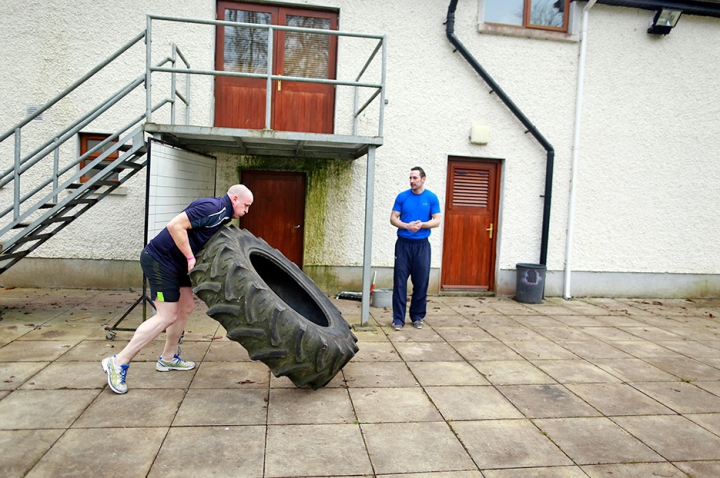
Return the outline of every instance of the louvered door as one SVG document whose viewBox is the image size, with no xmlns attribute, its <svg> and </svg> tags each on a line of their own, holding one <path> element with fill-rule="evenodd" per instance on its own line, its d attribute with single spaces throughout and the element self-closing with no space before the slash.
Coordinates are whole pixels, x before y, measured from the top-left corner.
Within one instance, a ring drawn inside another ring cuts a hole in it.
<svg viewBox="0 0 720 478">
<path fill-rule="evenodd" d="M 456 158 L 450 158 L 448 166 L 448 186 L 447 184 L 441 283 L 442 289 L 467 289 L 494 290 L 495 249 L 497 230 L 497 216 L 499 173 L 499 162 L 490 160 L 471 160 Z"/>
</svg>

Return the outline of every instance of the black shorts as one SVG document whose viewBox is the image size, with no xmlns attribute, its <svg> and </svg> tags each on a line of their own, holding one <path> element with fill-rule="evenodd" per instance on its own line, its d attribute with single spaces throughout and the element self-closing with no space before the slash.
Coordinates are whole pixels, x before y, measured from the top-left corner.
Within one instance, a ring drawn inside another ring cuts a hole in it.
<svg viewBox="0 0 720 478">
<path fill-rule="evenodd" d="M 143 249 L 140 259 L 141 268 L 150 286 L 151 300 L 162 302 L 178 302 L 180 297 L 180 287 L 191 287 L 190 279 L 187 273 L 180 274 L 162 264 L 155 259 Z"/>
</svg>

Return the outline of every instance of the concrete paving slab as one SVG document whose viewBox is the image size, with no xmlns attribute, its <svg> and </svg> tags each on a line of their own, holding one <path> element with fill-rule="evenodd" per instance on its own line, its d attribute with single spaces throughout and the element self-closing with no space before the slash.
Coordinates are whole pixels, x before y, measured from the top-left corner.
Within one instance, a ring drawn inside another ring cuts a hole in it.
<svg viewBox="0 0 720 478">
<path fill-rule="evenodd" d="M 0 390 L 15 390 L 41 370 L 49 365 L 52 362 L 0 362 Z"/>
<path fill-rule="evenodd" d="M 686 340 L 681 340 L 669 341 L 665 340 L 657 342 L 661 346 L 682 354 L 688 357 L 700 360 L 704 358 L 716 358 L 718 355 L 718 349 L 701 343 L 696 341 L 684 339 Z"/>
<path fill-rule="evenodd" d="M 0 456 L 0 476 L 7 478 L 24 477 L 32 467 L 50 448 L 65 431 L 64 429 L 55 429 L 51 430 L 0 430 L 0 450 L 4 450 Z"/>
<path fill-rule="evenodd" d="M 72 429 L 67 431 L 26 476 L 30 478 L 96 476 L 126 478 L 145 477 L 167 431 L 165 428 L 142 428 L 106 429 Z M 107 453 L 102 450 L 111 450 L 113 459 L 109 461 Z"/>
<path fill-rule="evenodd" d="M 269 426 L 267 430 L 267 446 L 264 475 L 268 477 L 295 476 L 332 476 L 372 474 L 372 468 L 363 441 L 359 425 L 353 424 L 331 424 L 327 425 L 279 425 Z"/>
<path fill-rule="evenodd" d="M 399 362 L 377 362 L 373 363 L 361 362 L 351 362 L 343 368 L 344 377 L 347 381 L 347 385 L 351 388 L 369 388 L 388 387 L 392 388 L 403 387 L 415 387 L 419 386 L 415 378 L 410 372 L 406 364 Z"/>
<path fill-rule="evenodd" d="M 687 476 L 694 478 L 717 478 L 720 474 L 720 461 L 705 461 L 703 462 L 678 462 L 674 464 L 688 475 Z"/>
<path fill-rule="evenodd" d="M 396 344 L 405 342 L 410 343 L 443 342 L 444 340 L 432 327 L 426 326 L 421 329 L 417 329 L 413 327 L 409 320 L 408 320 L 403 328 L 399 331 L 395 331 L 391 329 L 387 331 L 388 337 L 392 342 Z"/>
<path fill-rule="evenodd" d="M 127 345 L 128 341 L 107 341 L 103 342 L 94 340 L 84 340 L 71 348 L 56 360 L 57 363 L 70 362 L 99 362 L 104 358 L 110 356 L 115 355 Z"/>
<path fill-rule="evenodd" d="M 599 316 L 595 319 L 600 322 L 599 326 L 626 327 L 641 327 L 647 325 L 645 321 L 651 319 L 651 316 L 645 316 L 633 318 L 622 315 L 608 315 L 604 316 Z"/>
<path fill-rule="evenodd" d="M 453 422 L 452 427 L 476 464 L 482 470 L 525 467 L 545 467 L 574 465 L 570 459 L 528 420 L 498 420 Z"/>
<path fill-rule="evenodd" d="M 19 388 L 23 390 L 76 389 L 100 389 L 104 387 L 105 383 L 97 380 L 98 374 L 102 369 L 98 362 L 80 362 L 58 363 L 56 362 L 49 365 L 32 377 Z"/>
<path fill-rule="evenodd" d="M 577 341 L 575 340 L 558 340 L 557 343 L 564 348 L 570 351 L 579 357 L 591 361 L 598 359 L 629 359 L 633 358 L 631 355 L 617 348 L 610 344 L 588 337 L 590 340 Z"/>
<path fill-rule="evenodd" d="M 664 357 L 670 358 L 674 357 L 679 358 L 683 358 L 682 355 L 658 344 L 638 338 L 638 339 L 629 341 L 621 340 L 613 341 L 612 345 L 636 358 L 647 359 L 651 358 Z"/>
<path fill-rule="evenodd" d="M 469 364 L 465 362 L 409 362 L 408 366 L 419 382 L 423 387 L 449 385 L 489 385 L 489 382 L 474 368 Z"/>
<path fill-rule="evenodd" d="M 629 385 L 621 383 L 619 384 L 566 384 L 568 389 L 607 416 L 632 415 L 652 415 L 675 414 L 675 412 Z"/>
<path fill-rule="evenodd" d="M 524 360 L 504 360 L 500 361 L 474 361 L 470 363 L 493 385 L 537 384 L 556 384 L 556 381 L 533 364 Z"/>
<path fill-rule="evenodd" d="M 187 371 L 180 371 L 158 372 L 155 368 L 155 362 L 131 362 L 126 378 L 129 394 L 134 389 L 187 389 L 190 385 L 198 369 L 197 368 Z M 106 383 L 107 377 L 99 367 L 100 374 L 96 378 Z"/>
<path fill-rule="evenodd" d="M 587 475 L 579 467 L 569 466 L 561 466 L 559 467 L 527 468 L 518 468 L 503 470 L 483 470 L 483 475 L 487 478 L 587 478 Z"/>
<path fill-rule="evenodd" d="M 502 315 L 478 314 L 478 315 L 469 317 L 471 321 L 476 324 L 483 328 L 490 327 L 517 327 L 522 326 L 520 323 L 509 317 Z"/>
<path fill-rule="evenodd" d="M 560 383 L 616 383 L 620 380 L 590 363 L 583 360 L 532 360 L 531 362 Z"/>
<path fill-rule="evenodd" d="M 411 478 L 483 478 L 483 474 L 477 470 L 472 471 L 443 472 L 421 473 L 413 474 Z M 407 474 L 389 474 L 387 475 L 383 475 L 383 478 L 407 478 Z"/>
<path fill-rule="evenodd" d="M 16 340 L 20 341 L 41 341 L 46 340 L 61 341 L 75 345 L 83 340 L 92 334 L 97 330 L 102 328 L 102 324 L 93 324 L 92 327 L 77 324 L 69 325 L 64 324 L 60 325 L 55 325 L 49 322 L 39 326 Z"/>
<path fill-rule="evenodd" d="M 566 387 L 559 385 L 517 385 L 513 386 L 501 386 L 497 389 L 516 407 L 528 418 L 586 417 L 591 416 L 600 416 L 599 412 L 569 391 Z"/>
<path fill-rule="evenodd" d="M 720 382 L 716 381 L 715 382 L 711 381 L 700 381 L 698 382 L 694 382 L 694 385 L 715 395 L 720 397 Z"/>
<path fill-rule="evenodd" d="M 484 341 L 488 340 L 493 341 L 495 339 L 481 328 L 474 325 L 461 327 L 434 327 L 434 330 L 444 339 L 449 342 L 459 342 L 464 341 L 469 342 Z"/>
<path fill-rule="evenodd" d="M 238 343 L 233 341 L 213 341 L 209 343 L 209 347 L 206 352 L 203 362 L 250 362 L 251 360 L 246 349 Z"/>
<path fill-rule="evenodd" d="M 26 361 L 35 362 L 46 362 L 55 360 L 72 348 L 74 344 L 63 341 L 15 341 L 1 347 L 0 350 L 0 362 L 22 362 Z"/>
<path fill-rule="evenodd" d="M 558 315 L 553 317 L 553 319 L 561 324 L 557 324 L 554 326 L 560 326 L 564 325 L 572 327 L 592 326 L 601 326 L 606 325 L 597 318 L 591 317 L 584 315 Z M 577 312 L 574 309 L 573 312 Z"/>
<path fill-rule="evenodd" d="M 545 419 L 535 420 L 535 424 L 577 464 L 581 465 L 632 462 L 654 462 L 665 461 L 661 456 L 612 421 L 606 418 L 560 418 L 556 419 Z"/>
<path fill-rule="evenodd" d="M 265 449 L 265 427 L 256 426 L 234 427 L 193 427 L 171 428 L 147 477 L 160 478 L 175 476 L 201 477 L 218 476 L 236 477 L 240 478 L 263 476 L 263 461 Z"/>
<path fill-rule="evenodd" d="M 685 380 L 698 381 L 715 381 L 720 380 L 720 369 L 719 369 L 696 360 L 684 357 L 650 357 L 645 360 L 663 370 Z"/>
<path fill-rule="evenodd" d="M 424 361 L 428 362 L 437 361 L 463 361 L 462 357 L 446 342 L 414 342 L 396 343 L 396 347 L 402 359 L 407 362 L 419 362 Z"/>
<path fill-rule="evenodd" d="M 371 424 L 361 425 L 375 473 L 380 474 L 405 473 L 421 473 L 450 471 L 477 470 L 476 466 L 467 454 L 447 424 L 443 422 L 426 422 L 422 423 L 405 423 Z"/>
<path fill-rule="evenodd" d="M 684 416 L 699 425 L 713 433 L 720 436 L 720 414 L 714 413 L 704 413 L 700 414 L 684 414 Z"/>
<path fill-rule="evenodd" d="M 471 319 L 459 314 L 451 315 L 438 315 L 432 314 L 425 317 L 425 323 L 435 328 L 440 327 L 470 327 L 476 325 Z"/>
<path fill-rule="evenodd" d="M 598 339 L 605 341 L 630 341 L 639 339 L 639 338 L 616 327 L 579 327 L 580 331 Z"/>
<path fill-rule="evenodd" d="M 496 339 L 491 341 L 469 342 L 451 342 L 451 346 L 467 361 L 491 360 L 520 360 L 522 357 L 509 347 Z"/>
<path fill-rule="evenodd" d="M 619 477 L 626 478 L 643 478 L 652 477 L 675 478 L 687 478 L 687 475 L 671 463 L 635 463 L 632 464 L 594 465 L 583 466 L 582 469 L 590 478 L 615 478 Z"/>
<path fill-rule="evenodd" d="M 512 403 L 493 387 L 485 386 L 450 386 L 448 387 L 427 387 L 426 390 L 433 402 L 445 419 L 449 421 L 466 420 L 480 420 L 523 418 L 523 416 Z"/>
<path fill-rule="evenodd" d="M 659 341 L 676 340 L 681 337 L 676 334 L 658 327 L 656 327 L 649 325 L 643 325 L 641 326 L 618 326 L 619 329 L 646 340 Z"/>
<path fill-rule="evenodd" d="M 578 356 L 550 340 L 545 339 L 541 339 L 536 341 L 506 341 L 505 343 L 523 357 L 529 360 L 540 359 L 577 359 Z"/>
<path fill-rule="evenodd" d="M 489 326 L 484 329 L 494 337 L 504 342 L 515 341 L 542 340 L 544 337 L 536 332 L 524 326 L 516 327 L 507 327 Z"/>
<path fill-rule="evenodd" d="M 191 388 L 267 388 L 270 378 L 270 372 L 268 367 L 264 364 L 260 362 L 243 362 L 239 363 L 223 362 L 204 362 L 197 368 L 197 372 L 192 380 Z M 181 374 L 189 376 L 192 372 L 183 372 Z"/>
<path fill-rule="evenodd" d="M 325 424 L 352 423 L 356 421 L 355 413 L 347 390 L 343 388 L 326 388 L 315 390 L 305 388 L 301 389 L 282 389 L 270 389 L 269 398 L 269 409 L 266 423 L 273 425 Z"/>
<path fill-rule="evenodd" d="M 598 367 L 625 382 L 656 381 L 676 381 L 676 377 L 642 360 L 632 358 L 630 359 L 592 359 L 591 362 Z"/>
<path fill-rule="evenodd" d="M 557 342 L 562 341 L 588 341 L 597 340 L 593 337 L 585 333 L 578 327 L 569 327 L 560 326 L 556 327 L 537 327 L 533 329 L 543 337 Z"/>
<path fill-rule="evenodd" d="M 720 438 L 684 417 L 673 415 L 665 415 L 663 416 L 648 416 L 612 417 L 613 421 L 653 449 L 669 461 L 720 460 Z"/>
<path fill-rule="evenodd" d="M 352 359 L 352 361 L 359 362 L 397 362 L 401 360 L 392 343 L 388 342 L 371 342 L 367 343 L 363 343 L 362 346 Z"/>
<path fill-rule="evenodd" d="M 678 413 L 720 412 L 720 398 L 690 383 L 678 382 L 654 382 L 650 383 L 642 382 L 637 382 L 632 385 L 642 392 L 648 395 Z"/>
<path fill-rule="evenodd" d="M 103 393 L 101 393 L 73 424 L 71 428 L 131 428 L 154 427 L 169 427 L 172 422 L 185 395 L 185 390 L 152 390 L 136 389 L 122 398 L 108 389 Z"/>
<path fill-rule="evenodd" d="M 15 429 L 34 429 L 67 428 L 78 418 L 85 409 L 101 392 L 100 390 L 16 390 L 0 401 L 0 429 L 10 430 Z"/>
<path fill-rule="evenodd" d="M 427 421 L 443 421 L 442 417 L 425 392 L 420 388 L 352 388 L 350 394 L 357 417 L 360 423 L 420 422 Z"/>
<path fill-rule="evenodd" d="M 265 425 L 267 421 L 268 391 L 263 389 L 190 389 L 185 396 L 172 424 L 176 426 L 226 426 L 249 425 Z"/>
<path fill-rule="evenodd" d="M 297 388 L 291 381 L 290 379 L 284 376 L 282 377 L 276 377 L 270 372 L 270 382 L 269 387 L 270 389 L 281 388 L 290 388 L 294 389 Z M 334 376 L 323 388 L 341 388 L 339 387 L 347 388 L 347 382 L 342 372 L 342 371 Z"/>
<path fill-rule="evenodd" d="M 552 317 L 545 315 L 520 315 L 510 317 L 520 324 L 535 330 L 536 327 L 557 327 L 565 325 L 564 323 Z M 563 309 L 564 313 L 571 313 L 567 309 Z"/>
</svg>

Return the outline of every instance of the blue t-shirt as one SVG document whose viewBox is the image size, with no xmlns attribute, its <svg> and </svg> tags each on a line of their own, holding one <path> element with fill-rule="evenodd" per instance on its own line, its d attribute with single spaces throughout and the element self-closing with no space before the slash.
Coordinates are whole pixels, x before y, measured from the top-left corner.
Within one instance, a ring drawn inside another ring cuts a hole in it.
<svg viewBox="0 0 720 478">
<path fill-rule="evenodd" d="M 187 232 L 190 246 L 194 255 L 198 253 L 219 229 L 231 220 L 234 210 L 230 198 L 227 194 L 219 198 L 207 198 L 194 201 L 184 210 L 190 220 L 191 228 Z M 156 260 L 167 267 L 179 273 L 187 273 L 187 259 L 175 243 L 167 228 L 165 228 L 147 244 L 146 251 Z"/>
<path fill-rule="evenodd" d="M 396 199 L 392 210 L 400 213 L 400 221 L 407 223 L 417 220 L 424 222 L 430 221 L 432 215 L 440 213 L 440 208 L 439 201 L 436 195 L 430 191 L 426 189 L 420 194 L 413 193 L 411 189 L 409 189 L 400 193 Z M 397 236 L 413 240 L 425 239 L 430 236 L 431 230 L 427 228 L 422 228 L 415 233 L 410 230 L 398 228 Z"/>
</svg>

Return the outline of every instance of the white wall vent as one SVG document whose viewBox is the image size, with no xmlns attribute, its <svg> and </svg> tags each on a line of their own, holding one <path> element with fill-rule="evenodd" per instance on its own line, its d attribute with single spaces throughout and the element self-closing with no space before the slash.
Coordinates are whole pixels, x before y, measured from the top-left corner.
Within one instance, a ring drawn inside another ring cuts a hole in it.
<svg viewBox="0 0 720 478">
<path fill-rule="evenodd" d="M 40 106 L 27 106 L 26 109 L 26 116 L 30 116 L 39 110 Z M 32 120 L 33 121 L 43 121 L 44 119 L 44 112 L 43 112 Z"/>
</svg>

